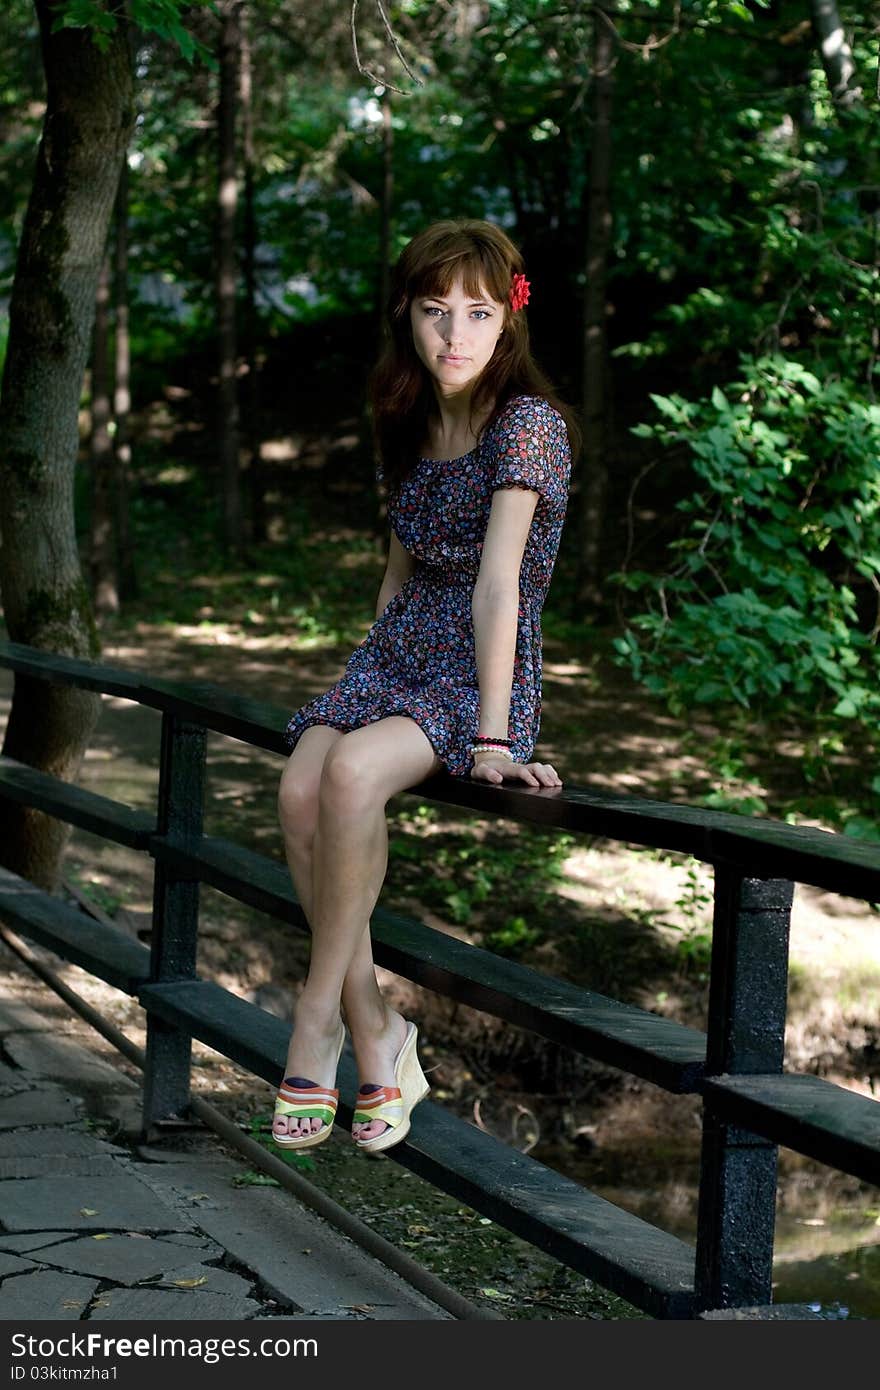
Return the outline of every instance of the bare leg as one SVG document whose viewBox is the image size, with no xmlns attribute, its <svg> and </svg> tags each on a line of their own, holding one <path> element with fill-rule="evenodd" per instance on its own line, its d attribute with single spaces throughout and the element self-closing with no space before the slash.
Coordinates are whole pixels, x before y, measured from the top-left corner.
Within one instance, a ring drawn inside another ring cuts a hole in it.
<svg viewBox="0 0 880 1390">
<path fill-rule="evenodd" d="M 328 726 L 318 725 L 305 729 L 283 771 L 278 792 L 278 813 L 284 840 L 285 856 L 298 897 L 309 926 L 313 931 L 313 855 L 318 816 L 320 784 L 325 758 L 336 742 L 343 737 L 342 732 Z M 329 1063 L 325 1055 L 326 1047 L 317 1046 L 310 1060 L 302 1044 L 295 1050 L 292 1032 L 283 1076 L 301 1075 L 321 1086 L 333 1087 L 335 1079 L 335 1049 Z M 276 1116 L 273 1122 L 273 1134 L 294 1137 L 321 1129 L 323 1120 L 299 1120 Z"/>
<path fill-rule="evenodd" d="M 317 725 L 305 730 L 285 767 L 279 788 L 279 817 L 284 839 L 285 855 L 298 898 L 310 927 L 313 919 L 313 875 L 314 845 L 318 819 L 320 784 L 326 755 L 338 740 L 343 737 L 342 732 L 327 726 Z M 374 969 L 368 928 L 353 961 L 349 974 L 355 971 L 354 978 L 367 976 Z"/>
<path fill-rule="evenodd" d="M 383 883 L 387 864 L 387 828 L 384 810 L 391 796 L 440 769 L 442 765 L 421 729 L 406 716 L 393 716 L 344 735 L 330 729 L 306 730 L 285 771 L 279 796 L 290 869 L 313 933 L 309 973 L 299 1004 L 285 1074 L 303 1076 L 322 1085 L 332 1085 L 341 1002 L 352 1034 L 360 1077 L 381 1083 L 393 1082 L 393 1062 L 405 1035 L 404 1020 L 384 1003 L 375 975 L 369 939 L 369 919 Z M 290 1121 L 289 1133 L 295 1135 L 320 1128 L 321 1121 Z M 359 1130 L 364 1139 L 385 1129 L 381 1121 Z"/>
</svg>

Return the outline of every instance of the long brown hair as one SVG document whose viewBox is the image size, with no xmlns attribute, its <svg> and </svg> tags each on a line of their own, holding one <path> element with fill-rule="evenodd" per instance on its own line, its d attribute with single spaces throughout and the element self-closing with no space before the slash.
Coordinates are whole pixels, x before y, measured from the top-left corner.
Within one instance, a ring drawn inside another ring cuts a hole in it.
<svg viewBox="0 0 880 1390">
<path fill-rule="evenodd" d="M 482 433 L 514 395 L 540 395 L 559 411 L 566 423 L 573 456 L 577 453 L 580 435 L 571 410 L 561 401 L 531 354 L 526 311 L 513 311 L 509 298 L 513 277 L 524 272 L 523 258 L 513 242 L 496 225 L 482 220 L 462 219 L 436 222 L 418 234 L 405 247 L 393 269 L 387 312 L 387 331 L 384 349 L 370 377 L 369 392 L 376 443 L 387 485 L 395 490 L 416 462 L 427 435 L 430 418 L 438 411 L 430 377 L 414 350 L 409 309 L 414 298 L 444 296 L 459 276 L 466 294 L 476 297 L 485 292 L 504 307 L 504 330 L 489 361 L 475 385 L 471 403 L 474 416 L 490 408 Z"/>
</svg>

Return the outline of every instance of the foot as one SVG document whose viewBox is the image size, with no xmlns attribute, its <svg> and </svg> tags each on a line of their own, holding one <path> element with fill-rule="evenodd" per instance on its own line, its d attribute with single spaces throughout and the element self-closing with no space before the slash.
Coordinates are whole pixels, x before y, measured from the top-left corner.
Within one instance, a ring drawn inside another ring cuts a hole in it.
<svg viewBox="0 0 880 1390">
<path fill-rule="evenodd" d="M 386 1009 L 384 1025 L 379 1032 L 353 1039 L 359 1077 L 366 1079 L 361 1084 L 362 1092 L 369 1092 L 370 1088 L 395 1085 L 395 1060 L 407 1036 L 407 1023 L 401 1015 L 394 1010 Z M 354 1140 L 362 1143 L 377 1137 L 390 1127 L 383 1121 L 378 1120 L 367 1123 L 353 1123 L 351 1133 Z"/>
<path fill-rule="evenodd" d="M 315 1026 L 305 1019 L 298 1017 L 288 1052 L 283 1079 L 296 1089 L 315 1087 L 326 1092 L 334 1088 L 339 1057 L 344 1036 L 343 1024 L 340 1019 L 328 1032 L 326 1027 Z M 276 1113 L 273 1119 L 272 1134 L 283 1140 L 304 1139 L 319 1132 L 327 1126 L 325 1120 L 315 1117 L 300 1118 Z"/>
</svg>

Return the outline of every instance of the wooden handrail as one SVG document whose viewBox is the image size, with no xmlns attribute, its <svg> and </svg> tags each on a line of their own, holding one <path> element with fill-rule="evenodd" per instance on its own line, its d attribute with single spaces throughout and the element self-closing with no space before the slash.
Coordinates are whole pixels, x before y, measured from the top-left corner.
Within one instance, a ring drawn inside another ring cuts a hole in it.
<svg viewBox="0 0 880 1390">
<path fill-rule="evenodd" d="M 626 795 L 597 792 L 582 786 L 567 784 L 560 789 L 496 787 L 442 774 L 408 789 L 407 795 L 533 824 L 679 852 L 711 865 L 725 864 L 759 876 L 778 877 L 871 902 L 880 902 L 880 846 L 848 836 L 767 818 L 750 817 Z M 270 704 L 240 695 L 209 682 L 144 679 L 141 673 L 62 656 L 12 642 L 0 642 L 0 666 L 21 674 L 126 698 L 269 751 L 285 754 L 284 729 L 290 713 Z"/>
</svg>

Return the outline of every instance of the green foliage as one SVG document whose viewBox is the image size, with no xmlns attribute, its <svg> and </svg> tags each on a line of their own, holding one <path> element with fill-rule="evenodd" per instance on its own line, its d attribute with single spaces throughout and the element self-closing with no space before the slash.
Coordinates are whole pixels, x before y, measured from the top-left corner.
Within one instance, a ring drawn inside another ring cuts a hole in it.
<svg viewBox="0 0 880 1390">
<path fill-rule="evenodd" d="M 316 1161 L 308 1152 L 291 1151 L 277 1146 L 272 1139 L 272 1129 L 273 1115 L 267 1112 L 259 1112 L 251 1115 L 248 1122 L 249 1137 L 294 1170 L 308 1175 L 316 1172 Z M 238 1175 L 233 1180 L 234 1186 L 280 1186 L 277 1180 L 260 1172 L 251 1170 Z"/>
<path fill-rule="evenodd" d="M 499 830 L 475 817 L 467 818 L 468 834 L 438 835 L 439 812 L 422 805 L 413 812 L 400 812 L 397 824 L 405 832 L 392 834 L 388 851 L 394 867 L 411 865 L 418 876 L 419 900 L 458 926 L 480 927 L 482 945 L 499 954 L 521 959 L 547 938 L 556 921 L 550 911 L 565 873 L 564 863 L 574 843 L 574 837 L 524 826 Z M 426 858 L 430 860 L 431 875 L 424 874 Z"/>
<path fill-rule="evenodd" d="M 620 580 L 631 613 L 617 647 L 622 659 L 680 712 L 699 702 L 753 715 L 824 711 L 843 729 L 876 720 L 876 502 L 872 340 L 878 314 L 872 191 L 877 185 L 875 35 L 858 8 L 842 0 L 840 18 L 851 41 L 863 96 L 841 117 L 798 5 L 702 0 L 671 21 L 657 0 L 616 14 L 608 324 L 619 434 L 608 439 L 620 499 L 658 446 L 669 482 L 665 503 L 679 525 L 670 555 L 653 554 Z M 489 216 L 509 228 L 526 252 L 534 288 L 529 314 L 539 356 L 573 402 L 581 387 L 583 258 L 593 152 L 594 9 L 505 0 L 467 7 L 408 0 L 390 15 L 421 85 L 405 78 L 372 6 L 360 6 L 361 52 L 370 67 L 411 90 L 409 97 L 375 86 L 353 64 L 348 6 L 318 6 L 306 0 L 248 0 L 253 70 L 253 208 L 256 227 L 257 359 L 289 365 L 289 389 L 263 391 L 258 426 L 264 439 L 301 434 L 316 393 L 286 335 L 292 321 L 328 330 L 312 339 L 325 417 L 354 415 L 344 388 L 375 355 L 384 179 L 392 174 L 390 254 L 429 219 L 454 215 Z M 137 613 L 210 626 L 231 614 L 248 631 L 267 613 L 301 642 L 344 642 L 363 633 L 372 594 L 353 623 L 343 589 L 352 577 L 317 555 L 295 520 L 290 544 L 255 557 L 273 579 L 255 602 L 248 575 L 228 572 L 209 548 L 219 489 L 210 471 L 214 316 L 217 85 L 206 57 L 220 26 L 205 0 L 134 0 L 129 11 L 138 29 L 138 119 L 129 159 L 133 380 L 137 417 L 132 502 L 138 549 L 156 559 Z M 7 69 L 2 88 L 3 148 L 0 152 L 0 300 L 8 291 L 45 96 L 33 7 L 11 0 L 0 17 Z M 58 22 L 86 28 L 105 45 L 123 9 L 104 0 L 62 0 Z M 560 611 L 547 613 L 547 635 L 578 656 L 597 638 Z M 717 806 L 761 813 L 761 796 L 731 775 L 712 792 Z M 485 881 L 477 872 L 451 913 L 481 912 Z M 334 320 L 351 326 L 352 352 L 334 357 Z M 511 907 L 506 939 L 514 945 L 530 912 Z M 875 814 L 869 801 L 837 810 L 855 825 Z M 169 471 L 190 470 L 177 484 L 155 484 L 160 453 Z M 659 417 L 627 435 L 629 423 L 646 419 L 653 398 Z M 168 521 L 176 507 L 189 519 L 185 535 Z M 622 534 L 621 516 L 608 516 L 607 538 Z M 560 558 L 579 541 L 570 523 Z M 362 557 L 372 580 L 379 553 Z M 567 593 L 560 564 L 553 594 Z"/>
<path fill-rule="evenodd" d="M 278 1180 L 262 1172 L 250 1170 L 242 1173 L 235 1174 L 232 1178 L 232 1186 L 237 1188 L 257 1186 L 280 1187 Z"/>
<path fill-rule="evenodd" d="M 680 869 L 682 874 L 680 888 L 674 900 L 675 915 L 651 905 L 647 906 L 622 888 L 617 889 L 620 905 L 627 915 L 655 931 L 660 929 L 673 934 L 672 950 L 675 973 L 689 977 L 701 984 L 708 982 L 712 945 L 714 894 L 710 871 L 706 864 L 692 857 L 657 849 L 635 850 L 638 857 Z M 668 991 L 661 991 L 655 998 L 660 1006 L 668 1001 Z"/>
<path fill-rule="evenodd" d="M 663 574 L 623 573 L 618 582 L 647 602 L 615 644 L 619 656 L 647 686 L 680 712 L 692 704 L 735 704 L 764 712 L 789 706 L 828 711 L 841 718 L 874 722 L 880 712 L 880 653 L 871 602 L 880 570 L 880 407 L 861 398 L 850 383 L 812 373 L 799 362 L 776 355 L 741 358 L 741 375 L 724 391 L 716 387 L 708 398 L 690 402 L 677 395 L 653 397 L 661 419 L 633 431 L 669 447 L 685 445 L 690 453 L 695 489 L 676 504 L 685 526 L 670 549 L 678 564 Z"/>
<path fill-rule="evenodd" d="M 132 23 L 146 33 L 151 33 L 173 44 L 187 61 L 192 62 L 196 57 L 214 63 L 210 53 L 186 25 L 187 12 L 201 8 L 217 11 L 213 0 L 130 0 L 129 6 Z M 53 33 L 65 28 L 81 28 L 90 30 L 96 47 L 105 52 L 123 16 L 119 7 L 108 7 L 105 0 L 61 0 L 52 27 Z"/>
</svg>

